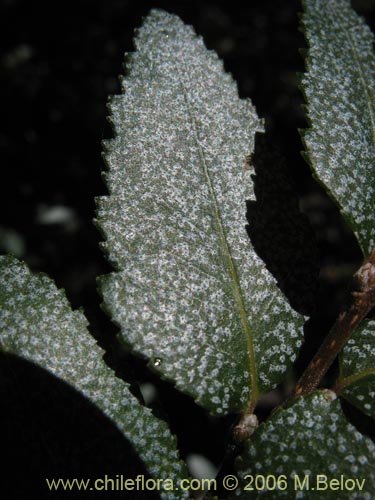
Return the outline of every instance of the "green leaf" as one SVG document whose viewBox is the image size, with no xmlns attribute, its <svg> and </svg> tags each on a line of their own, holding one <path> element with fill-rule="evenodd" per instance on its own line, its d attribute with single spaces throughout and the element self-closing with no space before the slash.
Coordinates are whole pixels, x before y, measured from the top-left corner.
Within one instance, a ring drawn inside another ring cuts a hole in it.
<svg viewBox="0 0 375 500">
<path fill-rule="evenodd" d="M 171 435 L 165 422 L 158 419 L 132 395 L 127 384 L 118 379 L 102 359 L 103 353 L 87 330 L 87 320 L 81 311 L 73 311 L 63 292 L 58 290 L 51 279 L 41 274 L 33 275 L 25 265 L 14 258 L 1 256 L 0 261 L 0 349 L 18 355 L 41 366 L 72 385 L 101 409 L 103 413 L 109 417 L 132 444 L 152 476 L 156 478 L 171 478 L 176 484 L 179 479 L 187 476 L 187 471 L 183 463 L 179 461 L 175 437 Z M 189 498 L 186 491 L 165 491 L 160 493 L 163 499 Z"/>
<path fill-rule="evenodd" d="M 375 487 L 375 445 L 371 440 L 360 433 L 347 421 L 341 409 L 340 402 L 331 391 L 314 393 L 306 398 L 299 398 L 289 408 L 277 410 L 266 423 L 261 424 L 250 440 L 246 441 L 244 451 L 236 462 L 236 473 L 240 480 L 240 486 L 232 498 L 332 498 L 349 499 L 358 498 L 372 500 Z M 269 491 L 262 490 L 263 481 L 253 482 L 251 486 L 260 485 L 259 491 L 244 491 L 244 487 L 250 484 L 250 477 L 255 475 L 272 476 L 279 478 L 280 489 L 274 489 L 273 479 L 268 480 Z M 348 489 L 337 487 L 337 483 L 329 483 L 334 479 L 340 481 L 342 476 L 348 483 Z M 310 492 L 300 490 L 304 481 L 310 487 Z M 336 487 L 335 491 L 331 488 L 332 484 Z M 355 487 L 350 490 L 349 485 Z"/>
<path fill-rule="evenodd" d="M 361 18 L 351 9 L 349 0 L 304 0 L 305 13 L 303 17 L 303 25 L 309 46 L 307 61 L 307 73 L 302 82 L 302 86 L 308 106 L 308 117 L 311 127 L 303 135 L 308 160 L 317 178 L 325 187 L 333 199 L 339 206 L 345 219 L 353 230 L 365 256 L 370 254 L 375 244 L 375 63 L 373 51 L 374 37 Z"/>
<path fill-rule="evenodd" d="M 371 417 L 375 418 L 375 407 L 374 403 L 375 399 L 375 321 L 371 320 L 365 320 L 356 330 L 345 346 L 340 356 L 340 377 L 337 383 L 341 395 L 358 408 Z"/>
<path fill-rule="evenodd" d="M 253 151 L 255 133 L 263 128 L 250 101 L 239 99 L 236 85 L 214 53 L 207 50 L 192 28 L 184 25 L 177 17 L 155 9 L 146 20 L 135 41 L 137 51 L 128 58 L 127 75 L 123 82 L 125 93 L 112 99 L 110 107 L 116 138 L 106 143 L 106 160 L 110 171 L 105 175 L 110 196 L 98 199 L 98 223 L 106 239 L 104 246 L 117 271 L 100 281 L 105 308 L 121 330 L 121 338 L 136 353 L 146 358 L 160 375 L 175 382 L 178 389 L 192 396 L 202 405 L 218 415 L 243 409 L 250 400 L 254 405 L 261 392 L 269 390 L 278 383 L 293 360 L 301 343 L 302 317 L 292 310 L 273 278 L 253 249 L 246 232 L 246 199 L 254 199 L 250 172 L 244 158 Z"/>
</svg>

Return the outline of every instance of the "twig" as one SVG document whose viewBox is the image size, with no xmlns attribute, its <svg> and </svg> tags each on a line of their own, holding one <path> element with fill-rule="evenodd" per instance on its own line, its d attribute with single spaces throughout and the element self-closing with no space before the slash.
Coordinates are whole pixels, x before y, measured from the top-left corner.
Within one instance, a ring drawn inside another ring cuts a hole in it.
<svg viewBox="0 0 375 500">
<path fill-rule="evenodd" d="M 357 326 L 368 313 L 375 305 L 375 248 L 370 257 L 359 269 L 354 275 L 350 302 L 346 310 L 340 313 L 330 332 L 296 385 L 295 396 L 301 396 L 310 394 L 316 388 L 351 335 Z"/>
</svg>

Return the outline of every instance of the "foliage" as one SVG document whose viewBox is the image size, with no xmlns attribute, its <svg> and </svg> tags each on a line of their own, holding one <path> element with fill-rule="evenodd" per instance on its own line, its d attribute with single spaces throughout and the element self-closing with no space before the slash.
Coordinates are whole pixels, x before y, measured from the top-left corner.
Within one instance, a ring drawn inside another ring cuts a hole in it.
<svg viewBox="0 0 375 500">
<path fill-rule="evenodd" d="M 236 87 L 215 54 L 208 52 L 192 30 L 175 17 L 159 11 L 153 11 L 138 34 L 136 41 L 137 50 L 130 59 L 127 76 L 123 82 L 125 94 L 113 100 L 110 108 L 117 138 L 106 144 L 108 171 L 106 179 L 111 196 L 98 200 L 98 222 L 106 238 L 105 247 L 118 271 L 101 281 L 105 307 L 121 329 L 122 338 L 138 353 L 150 359 L 155 369 L 215 414 L 241 410 L 250 403 L 254 407 L 260 394 L 273 388 L 282 378 L 301 344 L 303 319 L 291 309 L 272 276 L 251 246 L 245 227 L 245 201 L 253 198 L 250 170 L 245 168 L 245 157 L 253 152 L 254 136 L 262 127 L 250 102 L 239 100 Z"/>
<path fill-rule="evenodd" d="M 152 475 L 157 478 L 170 478 L 175 481 L 188 475 L 184 465 L 179 461 L 175 438 L 171 435 L 165 422 L 157 418 L 132 395 L 127 384 L 117 378 L 109 367 L 103 362 L 101 350 L 86 329 L 87 321 L 81 311 L 72 311 L 64 294 L 56 288 L 53 282 L 45 275 L 32 275 L 26 266 L 12 257 L 0 257 L 0 294 L 1 306 L 0 327 L 1 331 L 0 342 L 2 350 L 16 354 L 41 366 L 72 385 L 102 410 L 117 426 L 131 442 Z M 170 500 L 177 497 L 176 493 L 164 492 L 163 497 Z M 181 491 L 179 498 L 186 498 L 187 493 Z"/>
<path fill-rule="evenodd" d="M 96 223 L 105 238 L 102 245 L 115 271 L 99 280 L 104 309 L 120 329 L 120 341 L 135 354 L 148 360 L 150 367 L 215 416 L 242 413 L 236 436 L 245 442 L 238 446 L 235 470 L 241 482 L 233 498 L 290 497 L 295 476 L 309 477 L 312 485 L 319 474 L 365 478 L 365 482 L 354 491 L 340 491 L 340 498 L 370 498 L 375 488 L 375 445 L 349 422 L 335 393 L 327 390 L 288 400 L 256 429 L 255 409 L 260 397 L 285 379 L 302 343 L 302 329 L 305 318 L 292 307 L 246 232 L 246 200 L 256 201 L 253 178 L 256 133 L 261 133 L 264 127 L 250 101 L 239 99 L 236 86 L 214 53 L 206 50 L 201 39 L 175 16 L 154 9 L 135 38 L 136 51 L 127 58 L 127 72 L 122 81 L 124 93 L 111 99 L 110 112 L 116 138 L 105 142 L 106 182 L 110 195 L 98 198 Z M 317 179 L 335 200 L 357 238 L 366 259 L 374 250 L 375 63 L 372 47 L 374 37 L 346 0 L 304 0 L 303 26 L 309 46 L 306 73 L 302 81 L 310 127 L 303 134 L 305 155 Z M 176 441 L 165 422 L 143 405 L 103 361 L 102 352 L 88 332 L 84 313 L 72 310 L 64 294 L 45 275 L 33 275 L 25 265 L 12 257 L 1 257 L 0 262 L 0 349 L 34 362 L 75 387 L 113 421 L 133 446 L 153 478 L 170 478 L 176 483 L 189 475 L 183 462 L 179 459 Z M 374 320 L 362 321 L 341 353 L 339 377 L 333 390 L 370 417 L 374 417 Z M 287 483 L 258 487 L 250 494 L 245 488 L 250 474 L 285 476 Z M 189 498 L 187 490 L 160 491 L 162 499 Z M 299 491 L 295 498 L 302 498 L 306 492 Z"/>
</svg>

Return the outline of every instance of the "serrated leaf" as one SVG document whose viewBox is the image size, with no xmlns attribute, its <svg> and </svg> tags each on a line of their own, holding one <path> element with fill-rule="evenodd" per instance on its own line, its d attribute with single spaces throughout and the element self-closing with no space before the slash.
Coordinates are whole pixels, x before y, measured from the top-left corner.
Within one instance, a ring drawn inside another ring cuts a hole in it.
<svg viewBox="0 0 375 500">
<path fill-rule="evenodd" d="M 236 472 L 240 480 L 240 486 L 231 498 L 336 498 L 338 493 L 340 499 L 371 499 L 375 490 L 375 445 L 371 440 L 360 433 L 345 418 L 338 399 L 331 400 L 335 393 L 316 392 L 305 398 L 298 398 L 291 407 L 277 410 L 268 421 L 260 426 L 251 438 L 246 442 L 244 451 L 236 463 Z M 255 475 L 272 476 L 279 481 L 280 488 L 276 488 L 272 478 L 268 479 L 269 491 L 263 489 L 262 481 L 252 482 L 253 491 L 245 491 L 244 487 L 250 484 L 250 477 Z M 331 488 L 331 480 L 340 480 L 343 475 L 344 480 L 351 479 L 348 484 L 352 489 L 341 486 L 337 487 L 338 482 L 333 483 L 336 490 Z M 260 485 L 259 492 L 255 488 L 256 484 Z M 302 491 L 301 487 L 304 483 L 306 488 Z"/>
<path fill-rule="evenodd" d="M 98 199 L 98 223 L 106 238 L 104 246 L 117 271 L 100 281 L 105 308 L 121 329 L 121 337 L 136 353 L 148 359 L 155 370 L 212 412 L 218 414 L 241 410 L 250 400 L 255 404 L 259 394 L 277 384 L 294 359 L 301 342 L 302 317 L 293 311 L 278 288 L 274 279 L 253 249 L 246 233 L 246 199 L 254 199 L 251 180 L 245 157 L 253 151 L 255 134 L 262 126 L 249 100 L 239 100 L 236 85 L 214 53 L 206 50 L 201 39 L 175 16 L 156 10 L 151 12 L 135 41 L 137 51 L 128 58 L 128 73 L 123 82 L 125 93 L 112 99 L 110 108 L 116 135 L 115 139 L 106 143 L 106 159 L 109 169 L 106 179 L 111 196 Z"/>
<path fill-rule="evenodd" d="M 308 107 L 308 118 L 311 126 L 303 136 L 309 162 L 318 180 L 322 183 L 339 206 L 345 219 L 353 230 L 366 257 L 373 251 L 375 241 L 375 64 L 373 49 L 374 38 L 369 29 L 351 7 L 349 0 L 304 0 L 305 13 L 303 17 L 303 25 L 309 46 L 307 61 L 307 73 L 302 82 L 302 88 L 306 98 Z"/>
<path fill-rule="evenodd" d="M 103 353 L 87 330 L 87 321 L 82 312 L 72 310 L 63 292 L 58 290 L 51 279 L 41 274 L 33 275 L 25 265 L 14 258 L 0 256 L 0 349 L 20 356 L 39 365 L 70 384 L 95 404 L 109 417 L 132 444 L 152 476 L 156 478 L 170 478 L 177 484 L 178 480 L 187 476 L 187 471 L 183 463 L 179 461 L 175 437 L 171 435 L 166 423 L 157 418 L 132 395 L 127 384 L 118 379 L 102 359 Z M 188 498 L 187 491 L 161 491 L 162 498 L 169 500 Z"/>
<path fill-rule="evenodd" d="M 364 320 L 356 330 L 345 346 L 340 356 L 340 377 L 337 383 L 341 395 L 358 408 L 371 417 L 375 418 L 375 321 L 371 320 Z"/>
</svg>

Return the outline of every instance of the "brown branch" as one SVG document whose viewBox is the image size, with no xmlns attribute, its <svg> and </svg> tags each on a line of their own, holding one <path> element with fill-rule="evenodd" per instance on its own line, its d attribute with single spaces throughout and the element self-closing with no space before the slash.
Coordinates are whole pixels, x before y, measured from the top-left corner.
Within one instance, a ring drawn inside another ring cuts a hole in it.
<svg viewBox="0 0 375 500">
<path fill-rule="evenodd" d="M 359 269 L 354 275 L 350 302 L 346 310 L 340 313 L 328 335 L 296 385 L 295 396 L 301 396 L 310 394 L 317 387 L 339 353 L 355 329 L 362 320 L 375 305 L 375 248 L 370 257 Z"/>
</svg>

